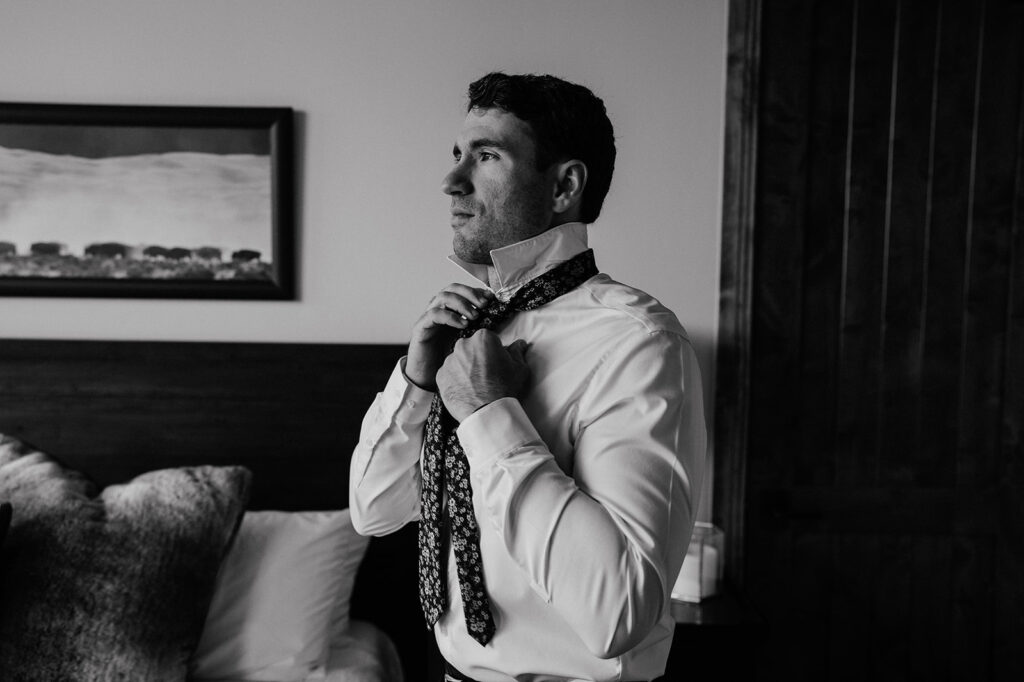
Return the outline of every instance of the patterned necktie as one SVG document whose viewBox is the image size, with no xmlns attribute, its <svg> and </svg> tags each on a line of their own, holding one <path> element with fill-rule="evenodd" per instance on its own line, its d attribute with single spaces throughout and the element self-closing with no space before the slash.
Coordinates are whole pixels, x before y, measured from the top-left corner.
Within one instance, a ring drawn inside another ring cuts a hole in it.
<svg viewBox="0 0 1024 682">
<path fill-rule="evenodd" d="M 479 542 L 479 531 L 473 511 L 468 460 L 455 432 L 457 423 L 444 407 L 439 395 L 435 393 L 426 423 L 421 486 L 421 519 L 419 529 L 419 569 L 420 601 L 429 629 L 447 608 L 445 530 L 452 544 L 466 621 L 470 635 L 482 645 L 486 645 L 494 635 L 495 627 L 484 582 Z M 493 329 L 516 313 L 536 308 L 570 291 L 597 273 L 592 250 L 587 250 L 525 284 L 507 303 L 496 301 L 472 324 L 460 333 L 466 338 L 479 329 Z M 447 494 L 447 515 L 442 512 L 442 493 Z"/>
</svg>

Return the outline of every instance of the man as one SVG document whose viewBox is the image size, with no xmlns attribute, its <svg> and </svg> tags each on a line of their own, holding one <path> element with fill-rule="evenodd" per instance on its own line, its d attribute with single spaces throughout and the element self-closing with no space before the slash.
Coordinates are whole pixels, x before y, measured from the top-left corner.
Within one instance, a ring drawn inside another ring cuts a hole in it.
<svg viewBox="0 0 1024 682">
<path fill-rule="evenodd" d="M 360 533 L 381 535 L 420 519 L 420 594 L 424 613 L 448 665 L 447 680 L 649 680 L 663 673 L 674 628 L 668 602 L 693 526 L 703 474 L 706 443 L 700 376 L 694 352 L 676 317 L 649 295 L 597 273 L 587 242 L 587 224 L 595 221 L 610 183 L 615 155 L 614 136 L 602 102 L 587 89 L 550 76 L 510 76 L 494 72 L 470 85 L 468 112 L 454 147 L 454 166 L 443 181 L 443 191 L 451 197 L 454 261 L 487 286 L 477 288 L 453 283 L 439 293 L 413 327 L 408 352 L 364 419 L 360 443 L 352 458 L 350 501 L 354 525 Z"/>
</svg>

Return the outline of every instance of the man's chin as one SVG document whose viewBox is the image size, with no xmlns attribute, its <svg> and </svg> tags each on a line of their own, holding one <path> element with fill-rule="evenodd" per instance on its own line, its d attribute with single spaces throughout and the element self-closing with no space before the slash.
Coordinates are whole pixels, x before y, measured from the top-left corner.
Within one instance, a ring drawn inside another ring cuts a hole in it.
<svg viewBox="0 0 1024 682">
<path fill-rule="evenodd" d="M 453 241 L 453 252 L 459 259 L 466 263 L 481 265 L 492 265 L 493 263 L 489 250 L 485 250 L 480 246 L 468 244 L 456 237 Z"/>
</svg>

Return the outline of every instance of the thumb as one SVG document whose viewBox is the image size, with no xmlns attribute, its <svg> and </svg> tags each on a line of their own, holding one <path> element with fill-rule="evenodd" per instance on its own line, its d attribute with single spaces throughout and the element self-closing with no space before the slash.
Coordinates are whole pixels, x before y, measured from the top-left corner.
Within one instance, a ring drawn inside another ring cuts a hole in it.
<svg viewBox="0 0 1024 682">
<path fill-rule="evenodd" d="M 525 354 L 528 349 L 529 345 L 525 340 L 517 339 L 506 347 L 509 353 L 516 359 L 521 361 L 525 361 Z"/>
</svg>

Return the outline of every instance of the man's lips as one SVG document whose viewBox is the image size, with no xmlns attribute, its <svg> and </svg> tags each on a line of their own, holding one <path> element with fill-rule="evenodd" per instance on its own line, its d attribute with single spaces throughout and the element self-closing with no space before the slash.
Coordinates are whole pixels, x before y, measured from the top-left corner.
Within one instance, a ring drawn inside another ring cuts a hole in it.
<svg viewBox="0 0 1024 682">
<path fill-rule="evenodd" d="M 474 214 L 468 211 L 453 208 L 451 211 L 451 223 L 453 227 L 461 225 L 467 222 Z"/>
</svg>

